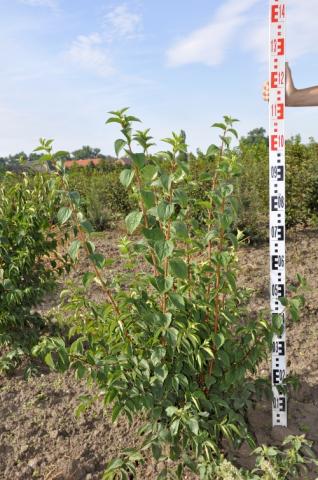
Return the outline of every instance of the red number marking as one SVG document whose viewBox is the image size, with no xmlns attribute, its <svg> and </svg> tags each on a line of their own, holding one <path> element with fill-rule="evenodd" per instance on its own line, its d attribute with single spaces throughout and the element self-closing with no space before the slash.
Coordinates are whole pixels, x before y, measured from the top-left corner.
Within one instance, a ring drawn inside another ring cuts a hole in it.
<svg viewBox="0 0 318 480">
<path fill-rule="evenodd" d="M 273 104 L 272 107 L 272 117 L 277 119 L 280 120 L 284 119 L 284 105 L 283 103 L 279 103 L 277 104 Z"/>
<path fill-rule="evenodd" d="M 284 135 L 271 135 L 271 151 L 276 151 L 279 149 L 283 148 L 285 143 L 284 140 Z"/>
<path fill-rule="evenodd" d="M 282 5 L 272 5 L 271 12 L 271 19 L 272 23 L 276 23 L 285 19 L 285 4 L 280 4 Z"/>
</svg>

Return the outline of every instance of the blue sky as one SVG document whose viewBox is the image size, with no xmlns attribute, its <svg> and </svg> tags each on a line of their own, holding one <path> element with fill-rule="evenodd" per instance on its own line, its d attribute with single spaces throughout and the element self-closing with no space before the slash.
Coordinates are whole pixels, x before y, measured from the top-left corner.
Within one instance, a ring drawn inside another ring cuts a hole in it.
<svg viewBox="0 0 318 480">
<path fill-rule="evenodd" d="M 86 144 L 101 148 L 104 153 L 113 153 L 113 142 L 119 134 L 115 126 L 105 126 L 107 111 L 130 105 L 132 113 L 142 118 L 145 128 L 150 126 L 156 139 L 166 137 L 170 131 L 185 129 L 191 149 L 205 148 L 216 139 L 216 134 L 208 127 L 227 113 L 240 119 L 239 132 L 243 135 L 252 128 L 267 125 L 267 108 L 261 98 L 261 86 L 267 75 L 268 0 L 262 0 L 53 0 L 0 0 L 0 156 L 23 150 L 30 152 L 37 144 L 39 136 L 54 138 L 56 148 L 72 150 Z M 288 0 L 288 56 L 293 72 L 296 86 L 301 87 L 318 84 L 318 31 L 317 24 L 318 0 Z M 318 139 L 317 124 L 318 108 L 288 109 L 287 134 L 301 133 L 305 140 L 311 135 Z"/>
</svg>

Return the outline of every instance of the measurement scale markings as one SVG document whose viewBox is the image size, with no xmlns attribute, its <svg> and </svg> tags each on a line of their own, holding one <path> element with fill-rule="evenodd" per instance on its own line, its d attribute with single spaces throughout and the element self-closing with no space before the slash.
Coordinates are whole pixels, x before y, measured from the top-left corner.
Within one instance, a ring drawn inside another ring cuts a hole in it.
<svg viewBox="0 0 318 480">
<path fill-rule="evenodd" d="M 286 337 L 285 324 L 286 320 L 284 308 L 279 299 L 285 296 L 285 260 L 285 153 L 285 59 L 286 47 L 285 32 L 286 6 L 283 0 L 270 0 L 270 44 L 269 48 L 270 58 L 270 69 L 269 132 L 269 157 L 270 225 L 270 305 L 273 322 L 280 316 L 282 320 L 282 331 L 281 336 L 275 335 L 273 339 L 272 354 L 272 379 L 273 401 L 272 407 L 273 417 L 273 425 L 287 426 L 287 398 L 285 394 L 280 393 L 278 387 L 283 385 L 286 375 Z"/>
</svg>

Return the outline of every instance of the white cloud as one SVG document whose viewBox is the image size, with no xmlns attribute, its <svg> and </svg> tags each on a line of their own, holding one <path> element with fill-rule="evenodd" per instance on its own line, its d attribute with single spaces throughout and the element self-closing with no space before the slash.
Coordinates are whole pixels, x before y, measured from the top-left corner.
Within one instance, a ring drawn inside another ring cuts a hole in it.
<svg viewBox="0 0 318 480">
<path fill-rule="evenodd" d="M 66 55 L 76 65 L 103 77 L 108 77 L 115 73 L 110 54 L 106 48 L 105 48 L 102 36 L 98 33 L 93 33 L 87 36 L 83 35 L 79 35 L 73 42 Z"/>
<path fill-rule="evenodd" d="M 116 7 L 109 12 L 105 16 L 105 28 L 108 30 L 109 38 L 116 36 L 124 37 L 129 38 L 135 38 L 140 33 L 142 18 L 140 14 L 132 12 L 129 10 L 126 4 L 123 4 Z"/>
<path fill-rule="evenodd" d="M 56 0 L 19 0 L 20 2 L 20 3 L 31 6 L 40 7 L 48 7 L 53 9 L 57 8 L 58 5 Z"/>
<path fill-rule="evenodd" d="M 233 38 L 239 28 L 248 21 L 248 17 L 245 13 L 261 0 L 227 0 L 217 11 L 213 20 L 207 25 L 190 33 L 187 37 L 179 41 L 178 43 L 168 50 L 167 54 L 168 64 L 171 66 L 178 66 L 193 63 L 202 63 L 209 66 L 219 65 L 223 60 L 230 42 Z"/>
<path fill-rule="evenodd" d="M 317 0 L 303 0 L 300 2 L 297 0 L 289 0 L 287 11 L 286 33 L 287 47 L 287 55 L 289 60 L 293 61 L 307 54 L 318 55 L 318 38 L 317 19 L 318 7 Z M 268 63 L 268 26 L 267 15 L 263 19 L 259 19 L 254 27 L 246 35 L 244 42 L 245 48 L 253 52 L 260 63 Z"/>
<path fill-rule="evenodd" d="M 194 63 L 201 63 L 211 66 L 218 65 L 224 60 L 227 50 L 236 46 L 254 54 L 257 61 L 264 64 L 268 62 L 268 5 L 261 5 L 260 0 L 227 0 L 217 11 L 213 20 L 207 25 L 194 31 L 167 51 L 168 65 L 176 66 Z M 286 29 L 287 33 L 287 50 L 288 58 L 291 62 L 307 54 L 318 55 L 318 38 L 317 19 L 318 7 L 317 0 L 288 0 Z M 251 10 L 259 2 L 261 9 L 256 16 Z"/>
</svg>

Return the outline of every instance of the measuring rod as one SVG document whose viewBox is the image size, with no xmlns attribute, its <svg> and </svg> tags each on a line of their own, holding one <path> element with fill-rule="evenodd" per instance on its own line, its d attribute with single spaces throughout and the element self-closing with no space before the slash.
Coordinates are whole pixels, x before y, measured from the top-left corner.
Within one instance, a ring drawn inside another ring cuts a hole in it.
<svg viewBox="0 0 318 480">
<path fill-rule="evenodd" d="M 269 109 L 269 165 L 270 231 L 270 302 L 272 321 L 275 321 L 275 316 L 279 315 L 283 320 L 283 330 L 281 336 L 275 335 L 273 339 L 272 350 L 272 385 L 273 395 L 272 418 L 273 426 L 287 426 L 287 396 L 279 388 L 284 382 L 286 375 L 286 321 L 285 310 L 279 299 L 285 295 L 285 266 L 286 262 L 285 251 L 285 240 L 286 236 L 285 221 L 285 88 L 286 79 L 285 64 L 286 41 L 285 37 L 286 3 L 281 0 L 270 0 L 270 74 L 269 78 L 270 86 Z"/>
</svg>

